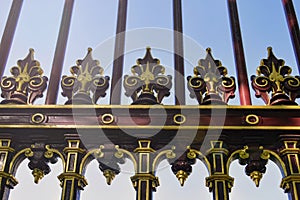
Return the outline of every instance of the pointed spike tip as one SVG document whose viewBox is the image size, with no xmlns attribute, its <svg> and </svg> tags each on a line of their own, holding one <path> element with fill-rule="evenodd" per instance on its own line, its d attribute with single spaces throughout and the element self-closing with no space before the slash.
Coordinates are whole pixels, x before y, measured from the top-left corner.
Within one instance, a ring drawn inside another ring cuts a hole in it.
<svg viewBox="0 0 300 200">
<path fill-rule="evenodd" d="M 254 182 L 257 188 L 258 186 L 259 188 L 260 181 L 262 178 L 263 174 L 261 172 L 257 171 L 253 171 L 250 175 L 250 177 Z"/>
<path fill-rule="evenodd" d="M 106 179 L 106 183 L 109 185 L 111 185 L 112 182 L 115 177 L 116 173 L 115 175 L 115 172 L 109 169 L 105 170 L 104 169 L 103 175 L 104 175 Z"/>
<path fill-rule="evenodd" d="M 185 179 L 183 178 L 179 178 L 180 185 L 183 187 L 185 182 Z"/>
<path fill-rule="evenodd" d="M 269 57 L 273 54 L 272 49 L 272 47 L 268 47 L 267 49 L 268 53 L 268 57 Z"/>
<path fill-rule="evenodd" d="M 187 179 L 189 175 L 188 173 L 182 170 L 179 170 L 176 174 L 176 176 L 179 181 L 181 186 L 184 186 L 184 184 Z"/>
</svg>

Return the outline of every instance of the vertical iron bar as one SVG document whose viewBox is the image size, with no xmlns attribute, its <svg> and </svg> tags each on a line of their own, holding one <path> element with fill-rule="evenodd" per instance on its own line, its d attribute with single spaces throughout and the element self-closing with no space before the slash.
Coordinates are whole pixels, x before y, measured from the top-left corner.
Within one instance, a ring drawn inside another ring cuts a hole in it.
<svg viewBox="0 0 300 200">
<path fill-rule="evenodd" d="M 175 76 L 175 101 L 176 105 L 185 105 L 185 92 L 184 67 L 184 59 L 183 42 L 183 38 L 182 31 L 183 33 L 182 20 L 182 5 L 181 0 L 173 0 L 173 19 L 174 41 L 174 54 Z"/>
<path fill-rule="evenodd" d="M 59 35 L 57 40 L 54 58 L 53 60 L 51 72 L 49 84 L 46 99 L 46 104 L 56 104 L 58 93 L 61 75 L 63 67 L 63 65 L 66 49 L 67 42 L 69 33 L 70 25 L 72 14 L 74 2 L 74 0 L 65 0 L 63 14 L 60 26 Z"/>
<path fill-rule="evenodd" d="M 6 24 L 1 41 L 0 46 L 0 78 L 1 76 L 2 78 L 8 58 L 8 56 L 10 51 L 16 28 L 20 14 L 23 2 L 23 0 L 14 0 L 12 3 L 8 18 Z"/>
<path fill-rule="evenodd" d="M 287 22 L 294 50 L 298 66 L 298 70 L 300 74 L 300 36 L 299 25 L 298 23 L 296 14 L 294 9 L 293 2 L 292 0 L 282 0 L 282 2 L 285 12 Z"/>
<path fill-rule="evenodd" d="M 243 47 L 242 38 L 240 27 L 238 12 L 236 1 L 237 0 L 228 0 L 228 7 L 230 19 L 231 29 L 232 39 L 235 57 L 235 62 L 237 74 L 239 91 L 240 101 L 241 105 L 251 105 L 251 100 L 249 88 L 248 78 L 245 60 Z"/>
<path fill-rule="evenodd" d="M 124 60 L 125 38 L 126 25 L 127 17 L 127 7 L 128 1 L 126 0 L 119 0 L 118 13 L 116 32 L 115 44 L 114 53 L 113 69 L 112 76 L 111 87 L 110 100 L 110 104 L 117 104 L 117 105 L 121 104 L 121 95 L 122 83 L 122 79 Z"/>
</svg>

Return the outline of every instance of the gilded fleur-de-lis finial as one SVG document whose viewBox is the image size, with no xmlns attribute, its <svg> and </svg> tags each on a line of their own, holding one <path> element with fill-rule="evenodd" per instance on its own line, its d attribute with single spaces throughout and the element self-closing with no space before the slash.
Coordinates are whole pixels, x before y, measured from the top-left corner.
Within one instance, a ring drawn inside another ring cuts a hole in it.
<svg viewBox="0 0 300 200">
<path fill-rule="evenodd" d="M 256 97 L 262 98 L 264 102 L 268 105 L 297 105 L 294 100 L 299 97 L 300 93 L 300 76 L 290 76 L 292 70 L 289 66 L 283 65 L 286 63 L 281 59 L 277 59 L 273 53 L 272 48 L 268 46 L 268 59 L 262 59 L 260 65 L 257 69 L 257 76 L 251 76 L 252 82 L 252 86 L 256 93 Z"/>
<path fill-rule="evenodd" d="M 2 92 L 1 96 L 6 99 L 2 101 L 1 104 L 32 104 L 38 97 L 42 97 L 43 93 L 47 86 L 48 77 L 43 76 L 43 71 L 41 67 L 40 68 L 40 63 L 36 60 L 34 60 L 34 49 L 29 49 L 28 55 L 22 60 L 18 60 L 17 66 L 12 67 L 10 71 L 13 76 L 8 77 L 4 76 L 1 81 L 1 86 Z"/>
<path fill-rule="evenodd" d="M 194 76 L 187 77 L 188 83 L 188 88 L 190 92 L 190 96 L 193 98 L 197 98 L 199 104 L 205 105 L 210 104 L 226 104 L 230 98 L 234 98 L 234 93 L 236 88 L 235 81 L 234 77 L 227 77 L 227 70 L 222 64 L 219 60 L 214 59 L 211 53 L 211 48 L 206 49 L 207 54 L 205 59 L 200 59 L 197 66 L 194 69 Z"/>
<path fill-rule="evenodd" d="M 62 95 L 67 97 L 68 101 L 64 104 L 95 104 L 100 97 L 104 97 L 109 86 L 109 76 L 103 76 L 103 69 L 100 65 L 99 61 L 92 58 L 92 49 L 88 47 L 88 52 L 83 60 L 77 60 L 76 66 L 71 67 L 70 72 L 73 74 L 70 76 L 63 76 L 61 84 L 63 90 Z"/>
<path fill-rule="evenodd" d="M 126 96 L 130 96 L 134 102 L 131 104 L 160 104 L 162 100 L 165 96 L 169 96 L 169 91 L 172 86 L 171 78 L 173 78 L 169 75 L 164 75 L 166 69 L 160 64 L 160 60 L 152 57 L 151 52 L 151 48 L 147 46 L 146 53 L 144 58 L 139 58 L 136 63 L 138 63 L 131 68 L 132 76 L 126 75 L 124 77 L 124 87 L 126 91 Z"/>
</svg>

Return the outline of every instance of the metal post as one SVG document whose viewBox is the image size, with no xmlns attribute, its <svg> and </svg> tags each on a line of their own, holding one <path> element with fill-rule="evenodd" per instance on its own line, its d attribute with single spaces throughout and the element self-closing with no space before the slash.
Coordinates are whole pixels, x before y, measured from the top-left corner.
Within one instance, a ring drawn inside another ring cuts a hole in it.
<svg viewBox="0 0 300 200">
<path fill-rule="evenodd" d="M 75 0 L 65 0 L 64 8 L 60 28 L 58 39 L 57 41 L 55 53 L 52 65 L 52 67 L 49 84 L 46 99 L 46 104 L 56 104 L 61 75 L 62 71 L 65 54 L 68 37 L 71 19 L 73 9 L 74 1 Z"/>
<path fill-rule="evenodd" d="M 125 38 L 126 25 L 127 17 L 127 0 L 119 0 L 118 13 L 117 24 L 116 33 L 115 44 L 114 55 L 113 68 L 111 85 L 110 104 L 115 104 L 119 105 L 121 102 L 121 97 L 122 79 L 124 60 Z"/>
<path fill-rule="evenodd" d="M 208 160 L 210 160 L 210 164 L 212 168 L 211 174 L 210 176 L 206 178 L 206 184 L 209 188 L 209 191 L 213 193 L 213 199 L 216 200 L 229 200 L 229 194 L 233 185 L 233 181 L 234 179 L 227 174 L 229 173 L 226 168 L 226 164 L 228 160 L 228 150 L 223 147 L 223 141 L 211 141 L 211 147 L 208 151 Z"/>
<path fill-rule="evenodd" d="M 287 22 L 294 50 L 298 66 L 298 70 L 300 74 L 300 35 L 299 26 L 294 8 L 292 0 L 282 0 L 282 2 L 285 12 Z"/>
<path fill-rule="evenodd" d="M 12 3 L 8 18 L 6 24 L 3 35 L 1 40 L 0 47 L 0 78 L 1 76 L 2 78 L 8 58 L 8 56 L 10 51 L 16 28 L 20 14 L 21 8 L 22 8 L 23 0 L 14 0 Z"/>
<path fill-rule="evenodd" d="M 80 175 L 80 164 L 82 160 L 83 155 L 81 154 L 85 151 L 80 147 L 81 145 L 80 140 L 77 135 L 75 135 L 69 134 L 71 135 L 66 135 L 67 145 L 67 146 L 64 150 L 64 152 L 66 156 L 66 163 L 65 168 L 63 173 L 58 176 L 59 181 L 60 180 L 62 188 L 61 199 L 62 200 L 75 200 L 80 199 L 80 190 L 84 190 L 83 189 L 87 184 L 87 182 L 85 178 L 81 173 Z"/>
<path fill-rule="evenodd" d="M 183 30 L 182 25 L 182 11 L 181 0 L 173 0 L 173 16 L 174 44 L 174 55 L 175 75 L 175 101 L 176 105 L 184 105 L 185 103 L 185 86 L 184 81 L 185 83 L 184 76 L 184 61 L 183 42 L 183 38 L 182 34 Z"/>
<path fill-rule="evenodd" d="M 251 105 L 251 100 L 249 88 L 248 78 L 245 60 L 243 47 L 242 38 L 240 27 L 238 12 L 236 1 L 237 0 L 228 0 L 228 5 L 230 20 L 233 45 L 235 57 L 235 61 L 237 74 L 239 91 L 240 101 L 241 105 Z"/>
</svg>

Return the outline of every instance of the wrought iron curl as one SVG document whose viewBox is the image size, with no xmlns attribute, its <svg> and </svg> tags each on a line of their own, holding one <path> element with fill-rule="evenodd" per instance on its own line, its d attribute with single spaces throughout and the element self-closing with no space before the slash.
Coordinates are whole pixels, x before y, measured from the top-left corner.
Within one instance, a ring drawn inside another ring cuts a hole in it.
<svg viewBox="0 0 300 200">
<path fill-rule="evenodd" d="M 169 75 L 164 75 L 165 69 L 160 63 L 159 59 L 153 58 L 150 51 L 151 50 L 148 46 L 144 58 L 137 59 L 136 64 L 131 69 L 132 75 L 125 75 L 123 83 L 125 90 L 125 95 L 131 97 L 133 101 L 133 104 L 160 104 L 164 97 L 169 96 L 170 92 L 169 91 L 172 86 L 171 78 L 173 78 Z"/>
<path fill-rule="evenodd" d="M 106 91 L 109 86 L 109 82 L 110 78 L 107 76 L 103 76 L 104 69 L 100 65 L 100 61 L 92 59 L 92 49 L 88 47 L 88 52 L 84 59 L 75 61 L 77 65 L 70 68 L 71 76 L 63 76 L 61 84 L 63 90 L 62 95 L 68 98 L 66 104 L 70 104 L 74 103 L 79 104 L 96 104 L 99 98 L 106 96 Z"/>
<path fill-rule="evenodd" d="M 226 104 L 230 99 L 235 97 L 234 93 L 236 88 L 235 81 L 234 77 L 229 77 L 226 67 L 222 66 L 221 61 L 214 59 L 211 53 L 211 48 L 206 48 L 207 54 L 205 59 L 199 59 L 198 64 L 194 69 L 194 76 L 187 76 L 188 84 L 188 88 L 190 92 L 190 98 L 196 98 L 199 104 Z"/>
<path fill-rule="evenodd" d="M 257 76 L 252 76 L 251 78 L 252 82 L 252 86 L 256 93 L 256 97 L 262 98 L 266 105 L 297 105 L 294 100 L 300 96 L 299 89 L 300 91 L 300 81 L 298 76 L 294 77 L 290 75 L 292 71 L 291 67 L 285 65 L 285 61 L 281 59 L 277 59 L 273 53 L 272 48 L 268 47 L 268 59 L 262 59 L 260 65 L 257 69 Z"/>
<path fill-rule="evenodd" d="M 47 86 L 48 77 L 43 76 L 43 71 L 41 67 L 40 68 L 40 63 L 36 60 L 34 60 L 34 50 L 30 48 L 28 55 L 22 60 L 17 60 L 17 66 L 13 66 L 10 70 L 12 77 L 5 77 L 7 76 L 2 77 L 1 84 L 2 93 L 1 96 L 6 99 L 1 102 L 3 104 L 11 103 L 22 104 L 32 104 L 38 97 L 42 97 L 43 93 Z"/>
</svg>

